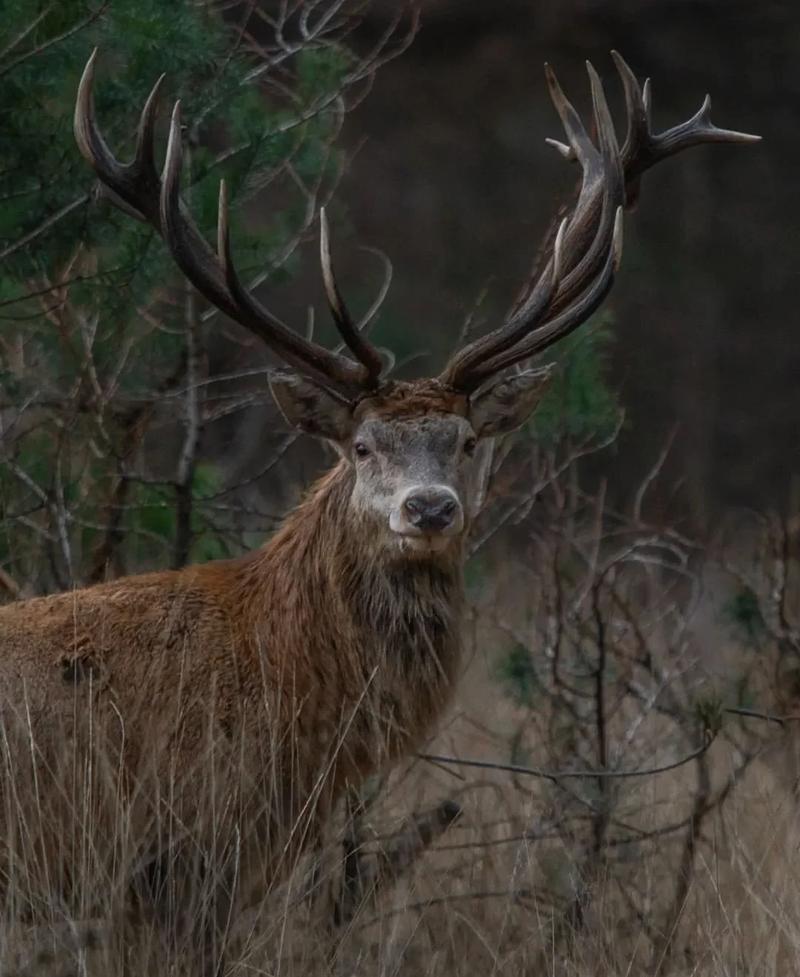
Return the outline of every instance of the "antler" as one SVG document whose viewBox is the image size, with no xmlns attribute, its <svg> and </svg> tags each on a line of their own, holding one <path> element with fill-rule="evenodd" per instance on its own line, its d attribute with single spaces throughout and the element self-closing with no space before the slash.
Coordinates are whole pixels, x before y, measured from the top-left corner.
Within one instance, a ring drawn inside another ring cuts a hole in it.
<svg viewBox="0 0 800 977">
<path fill-rule="evenodd" d="M 382 366 L 379 352 L 357 331 L 339 293 L 331 263 L 327 222 L 321 214 L 321 255 L 324 282 L 333 317 L 344 342 L 358 362 L 304 338 L 261 305 L 240 282 L 231 258 L 227 196 L 224 180 L 220 182 L 217 253 L 207 244 L 179 196 L 182 154 L 180 102 L 176 102 L 171 119 L 167 150 L 162 175 L 158 174 L 154 159 L 154 131 L 161 77 L 153 87 L 140 116 L 134 158 L 129 164 L 120 163 L 110 151 L 95 121 L 93 90 L 96 49 L 84 69 L 77 95 L 74 124 L 77 145 L 119 208 L 151 224 L 164 240 L 181 271 L 210 302 L 261 339 L 288 364 L 321 383 L 326 388 L 350 401 L 378 385 Z"/>
<path fill-rule="evenodd" d="M 546 140 L 568 159 L 577 160 L 583 170 L 581 188 L 570 214 L 561 222 L 543 271 L 523 303 L 517 306 L 501 327 L 474 341 L 454 355 L 439 378 L 456 389 L 470 393 L 496 373 L 542 351 L 583 323 L 598 307 L 610 289 L 620 260 L 622 239 L 622 209 L 634 201 L 641 175 L 652 165 L 691 146 L 709 142 L 752 143 L 761 137 L 718 128 L 710 120 L 710 100 L 707 96 L 699 111 L 687 121 L 656 135 L 651 130 L 649 81 L 641 89 L 631 69 L 617 52 L 611 52 L 624 87 L 628 120 L 625 144 L 620 152 L 600 79 L 588 61 L 597 148 L 589 137 L 577 113 L 565 96 L 551 68 L 544 66 L 552 100 L 564 126 L 567 142 Z"/>
<path fill-rule="evenodd" d="M 694 145 L 717 142 L 730 143 L 755 143 L 761 140 L 760 136 L 716 127 L 710 120 L 711 101 L 710 95 L 706 95 L 700 108 L 690 119 L 658 134 L 653 132 L 651 126 L 651 95 L 649 78 L 641 88 L 629 66 L 618 52 L 612 51 L 612 56 L 623 84 L 628 120 L 627 133 L 622 153 L 626 184 L 634 182 L 646 170 L 659 161 Z"/>
</svg>

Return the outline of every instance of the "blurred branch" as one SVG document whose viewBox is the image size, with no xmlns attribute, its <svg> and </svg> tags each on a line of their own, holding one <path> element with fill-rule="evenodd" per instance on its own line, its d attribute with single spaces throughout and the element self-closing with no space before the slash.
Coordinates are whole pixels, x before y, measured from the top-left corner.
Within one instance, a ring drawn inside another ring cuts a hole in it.
<svg viewBox="0 0 800 977">
<path fill-rule="evenodd" d="M 0 588 L 4 589 L 14 600 L 19 599 L 22 595 L 22 589 L 12 576 L 5 571 L 4 569 L 0 568 Z"/>
<path fill-rule="evenodd" d="M 716 737 L 712 731 L 706 731 L 703 744 L 692 752 L 678 759 L 659 766 L 634 770 L 575 770 L 551 771 L 519 765 L 434 754 L 420 753 L 415 754 L 417 758 L 435 764 L 443 764 L 501 771 L 548 780 L 554 783 L 567 779 L 622 779 L 654 776 L 674 770 L 697 759 L 707 752 Z"/>
<path fill-rule="evenodd" d="M 192 543 L 192 519 L 194 504 L 194 479 L 196 468 L 196 460 L 201 431 L 201 418 L 199 402 L 199 388 L 202 354 L 202 341 L 201 328 L 197 312 L 197 297 L 193 285 L 187 281 L 184 287 L 185 364 L 186 368 L 184 388 L 185 392 L 183 408 L 184 437 L 178 460 L 175 477 L 176 523 L 172 569 L 179 569 L 187 563 Z M 187 173 L 191 173 L 191 150 L 187 147 L 185 164 Z M 187 207 L 191 206 L 190 198 L 187 198 Z"/>
<path fill-rule="evenodd" d="M 0 67 L 0 79 L 25 62 L 43 53 L 50 48 L 58 45 L 86 28 L 103 15 L 110 4 L 110 0 L 105 0 L 98 9 L 92 12 L 85 18 L 72 26 L 60 34 L 50 38 L 6 64 Z M 39 16 L 34 23 L 34 27 L 43 18 Z M 12 43 L 12 47 L 19 43 L 19 38 Z M 10 49 L 6 47 L 6 52 Z"/>
<path fill-rule="evenodd" d="M 429 898 L 406 904 L 359 922 L 358 929 L 363 929 L 376 924 L 381 923 L 393 917 L 409 912 L 422 912 L 432 907 L 468 901 L 480 900 L 505 899 L 515 902 L 526 899 L 533 898 L 535 894 L 532 889 L 525 887 L 516 889 L 484 890 Z"/>
<path fill-rule="evenodd" d="M 672 903 L 666 914 L 666 924 L 663 929 L 663 935 L 655 942 L 653 956 L 653 974 L 657 977 L 665 972 L 675 949 L 674 938 L 687 903 L 693 880 L 695 856 L 700 839 L 703 822 L 710 810 L 708 802 L 711 790 L 711 777 L 706 757 L 698 757 L 697 762 L 697 783 L 692 809 L 677 875 Z"/>
<path fill-rule="evenodd" d="M 776 715 L 742 707 L 725 707 L 724 711 L 729 714 L 738 715 L 747 718 L 760 720 L 784 726 L 790 723 L 800 721 L 800 714 Z"/>
<path fill-rule="evenodd" d="M 35 228 L 0 251 L 0 260 L 4 260 L 20 250 L 26 247 L 43 234 L 52 229 L 55 225 L 91 199 L 92 193 L 84 193 L 62 207 L 43 221 Z"/>
</svg>

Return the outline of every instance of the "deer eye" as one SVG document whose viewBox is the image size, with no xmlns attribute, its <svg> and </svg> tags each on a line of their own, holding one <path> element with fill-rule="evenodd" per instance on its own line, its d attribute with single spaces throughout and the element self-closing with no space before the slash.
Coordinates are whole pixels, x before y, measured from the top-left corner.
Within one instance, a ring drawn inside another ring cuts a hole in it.
<svg viewBox="0 0 800 977">
<path fill-rule="evenodd" d="M 469 437 L 464 443 L 463 449 L 465 453 L 469 456 L 473 456 L 477 443 L 477 439 L 474 437 Z"/>
<path fill-rule="evenodd" d="M 359 441 L 354 444 L 354 451 L 357 457 L 362 458 L 369 456 L 370 452 L 368 447 L 363 441 Z"/>
</svg>

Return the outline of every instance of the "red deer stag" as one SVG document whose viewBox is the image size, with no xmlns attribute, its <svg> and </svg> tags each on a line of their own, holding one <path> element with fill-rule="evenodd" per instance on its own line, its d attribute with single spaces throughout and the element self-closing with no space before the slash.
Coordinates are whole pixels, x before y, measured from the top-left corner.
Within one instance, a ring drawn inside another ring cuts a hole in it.
<svg viewBox="0 0 800 977">
<path fill-rule="evenodd" d="M 691 146 L 711 142 L 748 143 L 758 138 L 713 126 L 707 101 L 691 119 L 659 134 L 652 131 L 648 96 L 622 58 L 614 54 L 627 105 L 627 133 L 620 149 L 600 80 L 590 64 L 592 137 L 547 67 L 547 82 L 567 139 L 553 144 L 583 172 L 577 199 L 551 237 L 537 279 L 500 327 L 460 348 L 437 377 L 406 381 L 383 378 L 380 352 L 355 327 L 334 278 L 325 216 L 321 215 L 321 262 L 327 299 L 348 355 L 326 349 L 289 328 L 244 287 L 231 260 L 225 184 L 220 187 L 217 250 L 200 235 L 180 196 L 182 144 L 179 102 L 173 110 L 164 168 L 159 175 L 153 154 L 159 80 L 143 108 L 133 161 L 117 161 L 96 125 L 92 95 L 95 55 L 87 63 L 76 98 L 75 132 L 79 148 L 118 205 L 151 224 L 186 277 L 208 301 L 257 336 L 295 372 L 276 372 L 269 381 L 274 399 L 289 425 L 333 443 L 340 457 L 263 547 L 240 558 L 126 578 L 69 593 L 12 604 L 0 609 L 1 685 L 4 722 L 17 715 L 25 749 L 6 762 L 3 815 L 18 832 L 44 838 L 37 851 L 78 859 L 76 848 L 48 827 L 64 803 L 69 817 L 96 817 L 103 791 L 129 805 L 130 824 L 142 825 L 136 855 L 151 888 L 145 895 L 180 902 L 213 865 L 216 907 L 203 924 L 207 947 L 214 947 L 230 911 L 276 878 L 311 841 L 342 789 L 410 752 L 429 734 L 449 699 L 458 673 L 465 540 L 480 505 L 486 476 L 478 446 L 519 427 L 534 410 L 548 381 L 548 368 L 516 370 L 586 321 L 606 297 L 620 262 L 623 210 L 647 168 Z M 34 805 L 8 800 L 10 775 L 27 776 Z M 71 885 L 75 865 L 49 869 L 49 884 Z M 178 884 L 179 850 L 193 867 Z"/>
</svg>

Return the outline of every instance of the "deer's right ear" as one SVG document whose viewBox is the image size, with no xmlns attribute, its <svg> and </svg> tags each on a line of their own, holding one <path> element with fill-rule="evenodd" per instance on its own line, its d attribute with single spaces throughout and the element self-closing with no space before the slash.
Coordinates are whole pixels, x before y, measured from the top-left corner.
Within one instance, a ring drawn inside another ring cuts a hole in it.
<svg viewBox="0 0 800 977">
<path fill-rule="evenodd" d="M 274 372 L 269 375 L 269 383 L 272 395 L 282 415 L 290 426 L 306 433 L 341 443 L 351 435 L 353 424 L 352 412 L 349 405 L 312 381 L 296 374 L 284 372 Z"/>
<path fill-rule="evenodd" d="M 494 437 L 509 433 L 522 425 L 536 408 L 552 378 L 552 366 L 532 369 L 504 377 L 474 398 L 471 404 L 471 420 L 474 429 L 479 438 Z"/>
</svg>

